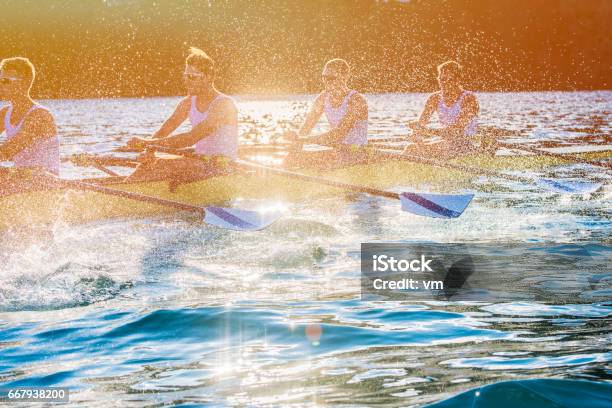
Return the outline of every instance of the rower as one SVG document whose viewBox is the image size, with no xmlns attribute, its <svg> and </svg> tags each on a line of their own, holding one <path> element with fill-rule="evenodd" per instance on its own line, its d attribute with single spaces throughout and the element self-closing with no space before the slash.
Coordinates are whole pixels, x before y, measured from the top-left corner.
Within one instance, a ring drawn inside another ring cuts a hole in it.
<svg viewBox="0 0 612 408">
<path fill-rule="evenodd" d="M 0 145 L 0 161 L 3 167 L 13 167 L 21 170 L 19 174 L 33 171 L 45 171 L 59 176 L 60 159 L 59 154 L 59 141 L 53 116 L 47 108 L 39 104 L 30 97 L 30 91 L 35 79 L 35 67 L 27 58 L 15 57 L 5 59 L 0 62 L 0 99 L 8 101 L 8 105 L 0 108 L 0 134 L 6 131 L 6 141 Z M 9 172 L 2 170 L 2 176 L 8 176 Z"/>
<path fill-rule="evenodd" d="M 430 94 L 418 121 L 408 122 L 408 127 L 412 129 L 415 144 L 407 147 L 403 153 L 414 154 L 438 158 L 448 158 L 472 152 L 475 148 L 470 138 L 477 133 L 477 117 L 479 113 L 479 105 L 476 95 L 472 92 L 463 89 L 461 81 L 461 67 L 456 61 L 447 61 L 437 67 L 440 91 Z M 428 128 L 427 126 L 434 112 L 437 112 L 439 121 L 443 127 L 439 129 Z M 435 144 L 422 144 L 422 138 L 429 135 L 440 136 L 443 140 Z"/>
<path fill-rule="evenodd" d="M 179 102 L 173 113 L 150 138 L 134 137 L 128 143 L 128 147 L 145 150 L 149 146 L 159 146 L 172 149 L 179 149 L 195 146 L 195 152 L 201 159 L 180 156 L 171 158 L 156 158 L 154 154 L 146 153 L 140 158 L 142 164 L 128 177 L 128 181 L 159 180 L 170 179 L 184 181 L 195 180 L 227 172 L 229 163 L 237 158 L 238 142 L 237 117 L 237 109 L 232 98 L 218 91 L 214 83 L 215 76 L 214 61 L 202 50 L 192 47 L 186 59 L 183 77 L 188 95 Z M 192 129 L 186 133 L 171 134 L 188 118 Z"/>
<path fill-rule="evenodd" d="M 285 162 L 293 167 L 314 166 L 321 167 L 328 164 L 337 164 L 365 157 L 364 148 L 368 141 L 367 137 L 368 127 L 368 107 L 366 99 L 358 92 L 349 88 L 350 67 L 345 60 L 337 58 L 328 61 L 325 65 L 322 74 L 324 89 L 316 98 L 299 132 L 289 131 L 284 136 L 294 143 Z M 331 129 L 324 133 L 312 136 L 310 134 L 324 112 Z M 306 154 L 301 147 L 306 143 L 322 145 L 334 149 L 327 151 Z"/>
</svg>

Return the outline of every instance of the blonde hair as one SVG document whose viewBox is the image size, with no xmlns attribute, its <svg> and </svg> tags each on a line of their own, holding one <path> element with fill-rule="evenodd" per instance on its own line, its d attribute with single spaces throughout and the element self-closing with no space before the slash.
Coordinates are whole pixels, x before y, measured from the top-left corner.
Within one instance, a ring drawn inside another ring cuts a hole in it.
<svg viewBox="0 0 612 408">
<path fill-rule="evenodd" d="M 443 63 L 437 66 L 438 73 L 442 73 L 447 74 L 451 76 L 456 79 L 460 79 L 462 72 L 462 68 L 460 64 L 454 60 L 450 60 Z"/>
<path fill-rule="evenodd" d="M 350 74 L 350 67 L 346 60 L 339 58 L 335 58 L 326 62 L 325 66 L 326 68 L 328 67 L 333 69 L 339 73 L 343 76 L 347 76 L 347 78 Z"/>
<path fill-rule="evenodd" d="M 189 53 L 186 59 L 186 64 L 192 66 L 197 69 L 201 72 L 208 76 L 214 76 L 214 66 L 215 64 L 213 59 L 201 49 L 194 47 L 190 47 L 188 51 Z"/>
</svg>

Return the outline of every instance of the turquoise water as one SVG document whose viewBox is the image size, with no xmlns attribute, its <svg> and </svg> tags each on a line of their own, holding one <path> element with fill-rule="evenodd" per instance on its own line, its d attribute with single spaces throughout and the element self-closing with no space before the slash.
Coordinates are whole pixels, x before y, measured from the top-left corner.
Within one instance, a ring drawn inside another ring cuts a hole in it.
<svg viewBox="0 0 612 408">
<path fill-rule="evenodd" d="M 0 386 L 65 386 L 71 388 L 71 401 L 78 406 L 157 406 L 164 405 L 259 406 L 415 406 L 436 402 L 487 384 L 505 382 L 494 388 L 472 390 L 443 406 L 464 406 L 475 395 L 494 395 L 497 405 L 481 397 L 477 406 L 501 406 L 499 395 L 515 395 L 523 406 L 546 406 L 519 389 L 539 389 L 538 396 L 557 395 L 560 399 L 548 406 L 610 402 L 611 360 L 612 275 L 610 271 L 610 188 L 583 196 L 563 196 L 502 179 L 480 178 L 474 183 L 475 200 L 459 219 L 449 221 L 422 218 L 401 212 L 396 202 L 358 194 L 300 203 L 284 203 L 285 217 L 264 232 L 242 233 L 222 230 L 179 217 L 106 221 L 71 227 L 59 224 L 43 232 L 3 231 L 0 243 Z M 514 269 L 511 264 L 499 272 L 508 296 L 488 302 L 401 301 L 360 301 L 359 250 L 361 242 L 387 242 L 427 241 L 498 244 L 500 251 L 511 251 L 514 244 L 530 242 L 541 246 L 546 254 L 577 255 L 585 253 L 605 267 L 560 274 Z M 573 149 L 597 148 L 610 143 L 612 92 L 482 94 L 483 123 L 525 132 L 517 139 L 562 144 Z M 133 135 L 148 135 L 172 109 L 177 98 L 50 101 L 62 133 L 62 155 L 84 152 L 106 153 Z M 295 118 L 303 117 L 309 97 L 263 98 L 240 97 L 242 134 L 264 142 Z M 373 138 L 403 134 L 402 122 L 414 118 L 425 95 L 369 95 Z M 607 182 L 610 176 L 601 169 L 575 164 L 549 169 L 545 174 Z M 99 174 L 64 163 L 62 174 L 67 177 Z M 562 379 L 567 382 L 519 383 L 519 379 Z M 511 296 L 520 287 L 520 299 Z"/>
</svg>

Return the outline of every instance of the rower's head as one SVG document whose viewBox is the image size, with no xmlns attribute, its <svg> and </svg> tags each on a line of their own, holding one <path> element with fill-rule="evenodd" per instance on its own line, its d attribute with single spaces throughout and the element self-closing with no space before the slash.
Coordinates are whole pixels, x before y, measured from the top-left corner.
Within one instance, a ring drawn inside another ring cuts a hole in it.
<svg viewBox="0 0 612 408">
<path fill-rule="evenodd" d="M 462 68 L 460 64 L 455 61 L 448 61 L 441 64 L 437 66 L 438 76 L 438 81 L 441 90 L 449 89 L 447 90 L 455 89 L 461 87 L 462 75 Z"/>
<path fill-rule="evenodd" d="M 194 47 L 189 48 L 189 54 L 186 59 L 185 70 L 183 76 L 186 87 L 190 95 L 196 94 L 213 86 L 215 73 L 214 70 L 214 60 L 202 50 Z"/>
<path fill-rule="evenodd" d="M 325 65 L 322 74 L 322 78 L 326 91 L 331 92 L 345 91 L 350 75 L 350 68 L 347 62 L 344 59 L 336 58 L 329 61 Z"/>
<path fill-rule="evenodd" d="M 33 64 L 27 58 L 19 57 L 14 57 L 0 60 L 0 97 L 9 100 L 19 96 L 29 95 L 29 93 L 35 78 L 35 69 Z"/>
</svg>

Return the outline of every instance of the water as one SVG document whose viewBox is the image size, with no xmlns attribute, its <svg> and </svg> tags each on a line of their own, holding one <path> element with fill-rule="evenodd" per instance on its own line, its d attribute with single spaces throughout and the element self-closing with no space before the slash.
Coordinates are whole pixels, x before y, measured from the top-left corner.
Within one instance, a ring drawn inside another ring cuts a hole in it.
<svg viewBox="0 0 612 408">
<path fill-rule="evenodd" d="M 289 212 L 268 230 L 255 233 L 229 232 L 177 217 L 106 221 L 68 228 L 63 224 L 29 236 L 19 232 L 3 232 L 0 248 L 0 385 L 70 386 L 72 401 L 80 406 L 148 406 L 194 404 L 221 406 L 281 406 L 350 405 L 409 406 L 431 403 L 475 387 L 506 380 L 550 378 L 599 382 L 611 380 L 610 326 L 612 291 L 610 270 L 576 270 L 569 276 L 541 276 L 536 272 L 505 268 L 503 281 L 532 288 L 532 297 L 494 302 L 363 302 L 359 295 L 359 243 L 377 241 L 424 241 L 498 244 L 501 251 L 525 242 L 541 245 L 549 255 L 588 252 L 593 259 L 610 266 L 610 188 L 585 196 L 563 196 L 501 179 L 483 178 L 476 181 L 477 197 L 463 216 L 453 221 L 420 218 L 401 212 L 396 202 L 360 195 L 301 203 L 285 203 Z M 482 123 L 524 132 L 517 140 L 536 139 L 544 145 L 584 149 L 610 144 L 612 92 L 481 94 Z M 149 135 L 176 104 L 178 98 L 49 101 L 62 133 L 62 155 L 84 152 L 107 153 L 134 135 Z M 303 117 L 311 96 L 294 96 L 282 98 L 237 98 L 241 114 L 241 135 L 264 143 L 295 119 Z M 372 137 L 385 137 L 404 134 L 403 122 L 414 119 L 426 95 L 369 95 Z M 548 170 L 547 174 L 596 181 L 609 181 L 609 174 L 577 163 Z M 64 162 L 61 175 L 68 177 L 99 175 L 95 170 L 76 168 Z M 571 381 L 564 388 L 580 392 L 585 381 Z"/>
</svg>

